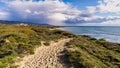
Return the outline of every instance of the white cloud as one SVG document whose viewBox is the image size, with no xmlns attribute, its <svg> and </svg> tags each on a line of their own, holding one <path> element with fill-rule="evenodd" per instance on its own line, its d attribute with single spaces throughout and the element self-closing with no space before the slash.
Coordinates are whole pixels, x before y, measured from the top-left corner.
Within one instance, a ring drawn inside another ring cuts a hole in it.
<svg viewBox="0 0 120 68">
<path fill-rule="evenodd" d="M 87 12 L 92 13 L 98 12 L 97 11 L 96 12 L 97 8 L 93 6 L 87 6 Z"/>
<path fill-rule="evenodd" d="M 0 19 L 5 20 L 7 20 L 9 16 L 9 14 L 7 12 L 0 10 Z"/>
<path fill-rule="evenodd" d="M 30 13 L 32 12 L 28 9 L 26 9 L 25 11 L 26 13 Z M 36 14 L 38 13 L 36 12 L 35 12 Z"/>
<path fill-rule="evenodd" d="M 32 22 L 41 23 L 46 23 L 51 24 L 60 25 L 64 24 L 63 22 L 68 19 L 70 18 L 74 18 L 80 14 L 82 12 L 74 8 L 71 8 L 73 7 L 69 4 L 65 4 L 65 3 L 58 0 L 53 1 L 51 0 L 46 0 L 44 1 L 35 2 L 29 1 L 13 1 L 7 2 L 8 7 L 7 7 L 9 15 L 10 15 L 10 18 L 8 19 L 13 20 L 28 21 Z M 5 0 L 4 2 L 6 3 Z"/>
<path fill-rule="evenodd" d="M 53 24 L 53 25 L 57 25 L 55 24 L 57 20 L 58 23 L 61 23 L 62 21 L 64 22 L 66 20 L 68 19 L 66 17 L 65 14 L 62 14 L 62 13 L 54 13 L 54 14 L 52 14 L 52 15 L 48 16 L 48 18 L 50 21 L 49 22 L 51 21 L 51 24 Z M 51 20 L 52 20 L 52 21 Z M 55 23 L 54 22 L 55 22 Z"/>
<path fill-rule="evenodd" d="M 120 13 L 120 0 L 100 0 L 99 3 L 99 5 L 97 6 L 101 12 L 109 12 L 116 13 Z"/>
<path fill-rule="evenodd" d="M 110 20 L 99 23 L 94 23 L 96 22 L 92 23 L 80 23 L 76 25 L 79 26 L 120 26 L 120 19 L 118 20 Z"/>
<path fill-rule="evenodd" d="M 102 24 L 109 25 L 113 25 L 120 26 L 120 19 L 116 19 L 118 20 L 111 20 L 103 22 Z"/>
<path fill-rule="evenodd" d="M 99 12 L 104 13 L 102 12 L 107 13 L 119 13 L 120 15 L 120 0 L 99 0 L 99 5 L 95 6 L 87 6 L 87 10 L 81 11 L 76 8 L 72 8 L 74 7 L 70 5 L 58 0 L 47 0 L 43 1 L 35 2 L 31 0 L 27 1 L 23 0 L 25 1 L 17 0 L 0 0 L 0 2 L 3 2 L 7 4 L 7 8 L 4 10 L 0 11 L 0 17 L 1 15 L 0 19 L 16 20 L 21 21 L 25 21 L 37 23 L 45 23 L 55 25 L 78 25 L 82 24 L 82 25 L 84 24 L 89 25 L 90 23 L 94 25 L 103 25 L 103 24 L 107 25 L 120 24 L 120 16 L 107 16 L 105 17 L 96 15 L 95 13 L 97 12 L 97 13 Z"/>
</svg>

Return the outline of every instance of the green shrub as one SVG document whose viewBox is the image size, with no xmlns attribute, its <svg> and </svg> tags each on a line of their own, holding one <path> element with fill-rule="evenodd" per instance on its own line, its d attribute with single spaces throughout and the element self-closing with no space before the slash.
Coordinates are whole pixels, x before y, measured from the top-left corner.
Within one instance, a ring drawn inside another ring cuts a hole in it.
<svg viewBox="0 0 120 68">
<path fill-rule="evenodd" d="M 95 38 L 90 38 L 90 40 L 98 40 Z"/>
<path fill-rule="evenodd" d="M 69 64 L 70 62 L 73 67 L 74 68 L 80 68 L 78 67 L 85 68 L 95 68 L 93 67 L 100 68 L 112 68 L 116 67 L 114 68 L 119 68 L 120 56 L 119 58 L 120 54 L 119 51 L 120 47 L 119 45 L 115 43 L 107 42 L 106 40 L 102 39 L 97 40 L 95 39 L 90 40 L 90 38 L 81 36 L 77 36 L 79 37 L 75 38 L 68 43 L 67 46 L 70 47 L 71 50 L 68 49 L 66 54 L 68 58 L 67 57 Z"/>
<path fill-rule="evenodd" d="M 78 51 L 73 51 L 75 52 L 68 52 L 66 53 L 67 57 L 67 59 L 74 68 L 85 68 L 84 65 L 79 62 L 82 61 L 80 57 L 81 55 L 82 54 Z"/>
<path fill-rule="evenodd" d="M 6 36 L 4 37 L 20 37 L 18 35 L 14 34 L 10 34 Z"/>
<path fill-rule="evenodd" d="M 34 52 L 34 47 L 32 45 L 28 44 L 19 44 L 18 47 L 17 52 L 20 54 L 24 53 L 28 53 L 33 54 Z"/>
<path fill-rule="evenodd" d="M 45 46 L 49 46 L 50 44 L 47 40 L 44 44 Z"/>
<path fill-rule="evenodd" d="M 14 57 L 15 56 L 8 56 L 2 59 L 0 59 L 0 68 L 6 68 L 7 66 L 11 65 L 15 62 Z"/>
<path fill-rule="evenodd" d="M 1 62 L 1 59 L 0 62 L 0 68 L 6 68 L 6 65 L 5 64 Z"/>
</svg>

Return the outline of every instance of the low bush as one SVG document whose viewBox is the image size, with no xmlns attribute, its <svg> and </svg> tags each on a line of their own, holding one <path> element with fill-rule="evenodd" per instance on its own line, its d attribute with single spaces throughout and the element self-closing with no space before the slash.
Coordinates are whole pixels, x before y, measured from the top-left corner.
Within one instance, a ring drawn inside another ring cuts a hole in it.
<svg viewBox="0 0 120 68">
<path fill-rule="evenodd" d="M 119 68 L 120 56 L 120 51 L 119 53 L 120 46 L 116 43 L 109 42 L 103 39 L 97 39 L 99 40 L 92 38 L 94 39 L 90 39 L 90 37 L 84 36 L 86 37 L 81 36 L 77 36 L 79 37 L 75 38 L 65 45 L 69 46 L 68 47 L 73 49 L 74 50 L 67 49 L 67 52 L 66 53 L 68 61 L 71 65 L 72 66 L 74 67 L 72 68 L 95 68 L 93 67 L 100 68 Z"/>
<path fill-rule="evenodd" d="M 47 41 L 43 44 L 46 46 L 49 46 L 50 44 L 51 43 Z"/>
</svg>

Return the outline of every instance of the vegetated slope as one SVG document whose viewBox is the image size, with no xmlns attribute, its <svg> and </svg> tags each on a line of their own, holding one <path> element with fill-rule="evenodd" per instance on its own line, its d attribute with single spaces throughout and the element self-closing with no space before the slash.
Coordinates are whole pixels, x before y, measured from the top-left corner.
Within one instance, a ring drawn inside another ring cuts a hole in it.
<svg viewBox="0 0 120 68">
<path fill-rule="evenodd" d="M 42 46 L 36 49 L 35 54 L 28 56 L 24 57 L 23 60 L 23 61 L 17 63 L 20 67 L 21 68 L 67 68 L 70 66 L 67 64 L 65 64 L 65 60 L 66 58 L 64 56 L 65 52 L 64 51 L 66 47 L 65 48 L 65 44 L 71 40 L 72 39 L 62 39 L 57 42 L 51 42 L 50 46 L 46 46 L 42 45 Z"/>
<path fill-rule="evenodd" d="M 20 21 L 12 21 L 4 20 L 0 20 L 0 24 L 24 24 L 22 23 L 26 24 L 30 24 L 37 25 L 48 26 L 52 26 L 48 24 L 38 23 L 26 22 L 22 21 L 24 22 Z"/>
<path fill-rule="evenodd" d="M 44 41 L 44 45 L 48 46 L 44 48 L 48 48 L 49 51 L 49 47 L 53 47 L 53 46 L 49 46 L 50 44 L 50 41 L 53 41 L 58 42 L 59 39 L 66 38 L 73 38 L 73 40 L 72 40 L 66 44 L 67 46 L 67 52 L 65 52 L 67 57 L 68 58 L 66 58 L 71 65 L 72 67 L 77 68 L 120 68 L 120 44 L 116 43 L 114 43 L 108 42 L 103 39 L 98 39 L 98 40 L 94 38 L 90 38 L 89 36 L 80 36 L 74 35 L 71 33 L 65 31 L 57 30 L 50 30 L 50 28 L 48 27 L 39 26 L 31 25 L 18 25 L 20 24 L 12 25 L 0 24 L 0 68 L 7 68 L 5 67 L 11 68 L 15 68 L 18 66 L 14 65 L 14 64 L 17 59 L 18 62 L 18 57 L 24 57 L 24 55 L 27 55 L 34 54 L 35 48 L 41 46 L 41 41 Z M 43 52 L 48 50 L 44 50 L 44 49 L 42 46 L 41 49 L 43 48 Z M 52 53 L 52 50 L 50 50 L 50 53 Z M 48 54 L 43 54 L 44 56 Z M 58 46 L 56 45 L 54 46 L 56 47 Z M 29 64 L 30 63 L 26 64 L 29 65 Z M 37 58 L 36 61 L 38 60 Z M 39 67 L 39 62 L 38 65 Z M 59 48 L 58 50 L 60 50 Z M 36 66 L 36 63 L 35 64 Z"/>
<path fill-rule="evenodd" d="M 49 45 L 50 40 L 51 41 L 56 41 L 56 43 L 59 39 L 64 38 L 68 38 L 74 36 L 74 35 L 68 32 L 57 30 L 48 30 L 51 28 L 41 26 L 29 25 L 23 25 L 15 24 L 17 25 L 11 24 L 12 25 L 8 24 L 10 25 L 4 24 L 0 24 L 0 68 L 11 67 L 15 67 L 13 68 L 18 67 L 14 65 L 14 61 L 15 62 L 17 57 L 20 56 L 18 57 L 23 57 L 25 55 L 34 54 L 34 49 L 37 47 L 41 46 L 41 41 L 45 41 L 44 42 L 45 45 Z"/>
<path fill-rule="evenodd" d="M 116 43 L 114 43 L 108 42 L 103 39 L 98 39 L 98 40 L 94 38 L 90 38 L 89 36 L 79 36 L 75 38 L 68 43 L 67 42 L 68 47 L 67 52 L 66 54 L 68 58 L 67 59 L 71 64 L 72 67 L 77 68 L 120 68 L 120 44 Z"/>
</svg>

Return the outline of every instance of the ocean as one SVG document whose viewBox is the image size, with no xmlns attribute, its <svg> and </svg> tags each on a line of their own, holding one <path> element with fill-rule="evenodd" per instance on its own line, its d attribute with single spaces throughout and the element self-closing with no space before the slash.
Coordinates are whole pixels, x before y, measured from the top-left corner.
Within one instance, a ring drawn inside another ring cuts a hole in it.
<svg viewBox="0 0 120 68">
<path fill-rule="evenodd" d="M 88 35 L 92 37 L 94 37 L 98 39 L 103 38 L 108 41 L 113 42 L 115 42 L 120 43 L 120 26 L 81 26 L 77 27 L 63 27 L 62 29 L 73 33 L 76 34 L 84 35 Z"/>
</svg>

